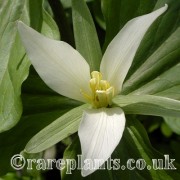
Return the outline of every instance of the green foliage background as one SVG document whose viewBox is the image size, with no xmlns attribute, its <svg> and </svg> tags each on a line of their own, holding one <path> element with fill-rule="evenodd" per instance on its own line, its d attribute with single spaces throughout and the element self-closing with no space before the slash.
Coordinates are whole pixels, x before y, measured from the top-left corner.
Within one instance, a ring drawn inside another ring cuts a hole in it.
<svg viewBox="0 0 180 180">
<path fill-rule="evenodd" d="M 77 154 L 80 154 L 80 145 L 76 133 L 81 118 L 82 112 L 87 106 L 80 103 L 57 94 L 47 87 L 32 68 L 21 43 L 17 30 L 17 21 L 20 20 L 48 37 L 59 40 L 60 39 L 67 42 L 76 48 L 87 60 L 92 70 L 98 70 L 102 55 L 109 43 L 127 21 L 133 18 L 150 12 L 163 6 L 166 2 L 169 7 L 167 12 L 162 16 L 151 26 L 143 39 L 134 59 L 133 63 L 123 86 L 123 94 L 114 99 L 114 103 L 122 107 L 127 115 L 127 119 L 126 128 L 122 139 L 119 145 L 113 154 L 113 158 L 120 158 L 123 165 L 129 157 L 135 159 L 144 158 L 148 165 L 152 165 L 151 159 L 156 159 L 164 158 L 163 154 L 169 154 L 171 158 L 176 159 L 175 165 L 177 169 L 172 171 L 170 170 L 123 170 L 116 171 L 110 170 L 98 171 L 86 178 L 82 178 L 79 171 L 74 171 L 72 175 L 67 175 L 64 169 L 61 173 L 61 179 L 168 179 L 180 179 L 180 166 L 178 165 L 180 158 L 178 150 L 180 146 L 179 138 L 180 130 L 180 28 L 180 0 L 88 0 L 87 4 L 82 0 L 74 0 L 70 1 L 64 0 L 0 0 L 0 173 L 1 179 L 44 179 L 43 173 L 33 171 L 29 172 L 24 171 L 19 175 L 10 167 L 10 160 L 13 155 L 19 153 L 25 149 L 29 153 L 37 153 L 30 156 L 33 157 L 42 157 L 44 150 L 59 142 L 59 146 L 64 150 L 57 152 L 62 155 L 64 159 L 69 158 L 76 158 Z"/>
</svg>

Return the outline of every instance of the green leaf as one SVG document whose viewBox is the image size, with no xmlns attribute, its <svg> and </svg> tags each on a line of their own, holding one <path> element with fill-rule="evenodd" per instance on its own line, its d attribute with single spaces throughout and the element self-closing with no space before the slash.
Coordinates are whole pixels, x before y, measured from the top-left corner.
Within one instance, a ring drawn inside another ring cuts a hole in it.
<svg viewBox="0 0 180 180">
<path fill-rule="evenodd" d="M 170 117 L 164 117 L 165 122 L 172 131 L 179 135 L 180 135 L 180 118 Z"/>
<path fill-rule="evenodd" d="M 24 49 L 21 45 L 21 43 L 17 33 L 16 21 L 22 19 L 27 22 L 28 18 L 26 12 L 25 5 L 25 1 L 17 0 L 13 1 L 13 3 L 10 1 L 6 1 L 0 0 L 0 25 L 1 23 L 0 32 L 0 40 L 1 44 L 0 53 L 0 107 L 0 132 L 6 131 L 14 126 L 19 120 L 21 116 L 22 110 L 21 100 L 20 96 L 21 92 L 21 84 L 26 78 L 28 74 L 28 69 L 30 64 L 26 58 Z"/>
<path fill-rule="evenodd" d="M 168 138 L 169 137 L 171 136 L 173 132 L 172 131 L 165 122 L 163 122 L 160 127 L 161 131 L 164 136 Z"/>
<path fill-rule="evenodd" d="M 101 6 L 101 0 L 95 0 L 97 1 L 93 1 L 93 14 L 95 19 L 100 27 L 104 30 L 106 30 L 106 25 L 103 14 L 102 15 Z"/>
<path fill-rule="evenodd" d="M 159 76 L 140 88 L 132 92 L 131 94 L 152 94 L 160 96 L 163 96 L 176 99 L 180 99 L 179 88 L 180 83 L 180 79 L 178 77 L 179 72 L 180 68 L 180 63 L 170 68 Z M 173 93 L 175 94 L 169 92 L 173 89 L 176 88 L 176 91 Z"/>
<path fill-rule="evenodd" d="M 52 123 L 45 128 L 34 136 L 27 144 L 25 148 L 25 151 L 29 153 L 37 153 L 42 151 L 48 148 L 67 137 L 76 132 L 79 126 L 80 121 L 82 116 L 83 110 L 84 110 L 90 105 L 85 104 L 81 106 L 80 106 L 69 111 L 65 114 L 57 119 Z"/>
<path fill-rule="evenodd" d="M 18 154 L 22 151 L 27 143 L 31 138 L 33 136 L 39 132 L 40 130 L 44 128 L 52 122 L 52 121 L 60 116 L 66 112 L 67 112 L 67 108 L 66 110 L 56 110 L 48 112 L 38 113 L 31 115 L 29 115 L 23 116 L 17 125 L 8 131 L 4 132 L 0 134 L 0 155 L 1 153 L 0 160 L 0 175 L 2 175 L 13 170 L 10 164 L 10 160 L 13 155 Z"/>
<path fill-rule="evenodd" d="M 168 88 L 156 94 L 156 95 L 161 96 L 168 97 L 173 99 L 180 100 L 180 85 L 175 85 L 175 86 Z"/>
<path fill-rule="evenodd" d="M 157 96 L 151 95 L 123 95 L 118 95 L 120 96 L 116 96 L 113 100 L 114 103 L 121 107 L 122 107 L 126 114 L 140 114 L 147 115 L 166 116 L 170 116 L 179 117 L 180 115 L 180 101 L 164 97 Z"/>
<path fill-rule="evenodd" d="M 41 30 L 41 33 L 45 35 L 47 37 L 52 38 L 56 40 L 59 40 L 60 38 L 60 34 L 57 26 L 55 22 L 52 18 L 43 7 L 42 17 L 43 19 Z"/>
<path fill-rule="evenodd" d="M 121 163 L 125 165 L 126 165 L 128 159 L 131 158 L 136 159 L 134 160 L 140 159 L 144 159 L 146 163 L 146 164 L 151 166 L 151 170 L 147 170 L 147 166 L 146 168 L 142 170 L 138 170 L 137 168 L 133 170 L 120 171 L 114 172 L 116 173 L 115 177 L 127 177 L 131 178 L 140 179 L 178 179 L 180 176 L 180 174 L 178 170 L 179 166 L 176 162 L 176 161 L 172 164 L 178 169 L 174 170 L 167 170 L 163 169 L 157 170 L 153 169 L 153 166 L 152 159 L 163 159 L 163 167 L 165 167 L 165 157 L 154 149 L 151 145 L 149 141 L 148 136 L 144 128 L 137 119 L 132 118 L 134 117 L 129 117 L 127 120 L 127 125 L 126 123 L 127 128 L 125 129 L 123 137 L 119 145 L 113 154 L 112 158 L 120 157 L 121 159 Z M 169 158 L 172 158 L 171 154 Z"/>
<path fill-rule="evenodd" d="M 157 2 L 156 9 L 163 6 L 163 4 L 168 3 L 168 8 L 167 12 L 156 21 L 150 28 L 143 39 L 134 59 L 130 70 L 127 77 L 126 76 L 126 81 L 123 86 L 123 94 L 130 94 L 128 93 L 137 94 L 156 94 L 161 95 L 161 91 L 162 92 L 170 88 L 177 87 L 176 90 L 178 90 L 179 81 L 176 77 L 180 67 L 178 63 L 180 62 L 179 59 L 180 53 L 179 49 L 180 39 L 179 35 L 180 31 L 179 24 L 180 26 L 179 16 L 180 2 L 175 0 L 168 1 L 162 1 Z M 169 91 L 166 91 L 166 97 L 172 97 L 172 95 L 167 93 Z M 179 99 L 177 91 L 174 98 Z"/>
<path fill-rule="evenodd" d="M 89 10 L 84 0 L 72 0 L 72 8 L 73 22 L 74 34 L 75 38 L 76 48 L 82 55 L 86 60 L 89 63 L 91 71 L 99 70 L 101 58 L 102 58 L 101 50 L 100 46 L 95 27 L 94 23 Z"/>
<path fill-rule="evenodd" d="M 39 94 L 23 94 L 22 98 L 24 111 L 23 110 L 24 115 L 32 115 L 38 113 L 42 113 L 59 110 L 62 111 L 62 110 L 71 109 L 77 106 L 83 104 L 79 102 L 59 95 Z"/>
<path fill-rule="evenodd" d="M 72 1 L 70 0 L 60 0 L 63 5 L 64 8 L 68 8 L 72 7 Z M 84 1 L 89 2 L 93 1 L 95 0 L 86 0 Z"/>
<path fill-rule="evenodd" d="M 39 0 L 39 2 L 38 2 L 35 0 L 29 0 L 29 10 L 30 22 L 30 26 L 34 29 L 38 31 L 41 31 L 42 23 L 42 4 L 43 0 Z"/>
<path fill-rule="evenodd" d="M 62 170 L 61 172 L 61 176 L 62 180 L 70 179 L 68 178 L 70 175 L 71 179 L 77 179 L 79 180 L 84 179 L 79 175 L 81 174 L 77 171 L 71 170 L 72 163 L 68 162 L 69 160 L 67 159 L 71 159 L 73 163 L 74 159 L 75 160 L 77 165 L 77 156 L 80 152 L 80 144 L 79 139 L 76 135 L 76 137 L 73 141 L 66 149 L 64 152 L 63 157 L 63 162 L 64 160 L 66 164 L 64 165 Z M 71 173 L 70 174 L 68 177 L 67 173 Z"/>
<path fill-rule="evenodd" d="M 106 35 L 104 48 L 105 50 L 107 46 L 110 42 L 115 36 L 119 31 L 125 24 L 126 23 L 133 18 L 141 15 L 146 14 L 152 11 L 155 1 L 149 0 L 143 1 L 145 0 L 135 0 L 137 1 L 131 0 L 102 0 L 101 3 L 102 1 L 101 7 L 102 5 L 102 11 L 104 15 L 106 23 Z"/>
<path fill-rule="evenodd" d="M 52 12 L 53 15 L 52 16 L 54 19 L 58 27 L 61 34 L 61 40 L 66 42 L 70 44 L 72 46 L 74 46 L 74 42 L 72 30 L 71 25 L 73 25 L 69 22 L 67 21 L 71 21 L 72 18 L 70 17 L 71 15 L 64 10 L 60 0 L 56 0 L 52 1 L 53 0 L 47 0 L 48 2 L 47 6 L 49 7 L 45 9 L 47 9 L 50 8 Z"/>
<path fill-rule="evenodd" d="M 71 108 L 78 106 L 74 101 L 74 105 L 71 101 L 65 100 L 71 103 L 70 107 L 66 106 L 62 109 L 62 101 L 61 96 L 58 97 L 56 96 L 56 100 L 52 98 L 51 102 L 55 102 L 55 104 L 61 108 L 52 109 L 48 98 L 42 99 L 43 96 L 43 92 L 47 92 L 53 96 L 57 94 L 48 89 L 35 73 L 31 73 L 30 77 L 24 82 L 22 87 L 23 95 L 23 116 L 16 126 L 9 130 L 0 134 L 0 174 L 1 175 L 13 170 L 10 164 L 10 160 L 12 156 L 21 152 L 29 140 L 33 136 L 43 128 L 49 124 L 54 120 L 66 112 Z M 19 38 L 16 31 L 16 26 L 13 20 L 8 25 L 4 23 L 4 27 L 7 25 L 6 31 L 8 31 L 3 39 L 7 41 L 7 40 L 12 41 L 13 51 L 8 49 L 13 57 L 11 57 L 11 61 L 9 63 L 10 67 L 9 72 L 15 69 L 14 74 L 11 78 L 12 78 L 14 86 L 14 90 L 18 91 L 17 95 L 20 97 L 20 81 L 28 72 L 30 62 L 27 68 L 23 70 L 23 63 L 27 62 L 24 49 L 22 46 Z M 0 21 L 5 23 L 5 19 L 7 20 L 8 15 L 12 12 L 10 19 L 13 17 L 13 13 L 17 14 L 17 19 L 19 14 L 22 10 L 21 20 L 28 23 L 27 19 L 28 19 L 29 4 L 28 0 L 26 4 L 23 3 L 26 1 L 14 1 L 13 3 L 9 1 L 0 1 L 0 7 L 2 7 L 2 11 L 0 11 L 4 17 L 3 21 Z M 57 39 L 59 38 L 59 35 L 57 27 L 51 17 L 43 10 L 40 9 L 38 10 L 44 14 L 39 17 L 44 18 L 33 24 L 38 27 L 36 23 L 40 23 L 42 20 L 42 29 L 43 33 L 49 37 Z M 23 53 L 24 59 L 20 60 L 19 67 L 19 73 L 16 67 L 16 57 L 18 61 L 18 59 Z M 7 97 L 4 105 L 8 103 L 12 105 L 14 101 Z M 37 6 L 42 8 L 42 1 L 33 1 L 36 2 Z M 11 93 L 11 87 L 7 87 L 7 92 Z M 8 106 L 3 109 L 5 113 L 8 109 Z M 42 95 L 41 98 L 37 96 L 37 92 Z M 15 94 L 6 94 L 6 96 L 12 96 Z M 0 86 L 0 91 L 4 90 Z M 12 116 L 16 119 L 16 114 Z M 35 10 L 31 7 L 30 11 Z M 3 26 L 0 28 L 0 32 L 2 30 Z M 6 84 L 9 84 L 8 78 Z M 0 56 L 0 61 L 1 59 L 4 56 Z M 10 43 L 6 43 L 6 46 L 10 44 Z M 4 49 L 0 48 L 0 52 Z M 40 106 L 32 106 L 36 104 Z M 0 127 L 3 128 L 2 124 Z M 34 18 L 36 17 L 34 13 Z M 0 93 L 0 98 L 2 95 Z M 34 85 L 32 82 L 35 82 Z M 12 36 L 12 40 L 10 39 Z M 31 79 L 31 83 L 29 79 Z M 38 89 L 39 91 L 35 91 Z M 24 10 L 20 9 L 23 8 Z M 15 34 L 11 33 L 14 32 Z M 37 4 L 40 3 L 40 5 Z"/>
<path fill-rule="evenodd" d="M 22 20 L 28 24 L 28 18 L 27 11 L 28 2 L 15 0 L 13 4 L 9 1 L 4 1 L 0 2 L 1 4 L 2 11 L 0 12 L 1 22 L 0 36 L 1 40 L 0 59 L 0 99 L 1 103 L 0 108 L 0 132 L 7 130 L 14 126 L 20 118 L 22 112 L 22 108 L 20 96 L 21 92 L 21 85 L 28 75 L 28 71 L 30 63 L 27 59 L 25 52 L 18 35 L 16 25 L 16 20 Z M 30 21 L 34 27 L 41 25 L 42 18 L 43 17 L 39 16 Z M 48 20 L 45 20 L 42 27 L 47 35 L 47 29 L 48 25 L 45 24 L 45 22 L 49 23 L 47 15 L 45 11 L 43 16 Z M 30 7 L 31 7 L 37 3 L 37 7 L 42 6 L 41 1 L 37 2 L 33 1 L 30 1 Z M 35 13 L 37 9 L 32 7 L 30 10 L 30 16 Z M 41 12 L 40 8 L 38 8 L 38 15 L 41 14 L 39 11 Z M 53 36 L 55 33 L 53 31 Z M 8 15 L 11 14 L 11 16 Z"/>
<path fill-rule="evenodd" d="M 172 87 L 180 84 L 180 82 L 178 78 L 177 79 L 178 72 L 180 68 L 180 64 L 178 64 L 179 60 L 180 52 L 179 43 L 180 45 L 180 37 L 179 39 L 180 28 L 178 28 L 166 41 L 166 43 L 163 43 L 146 61 L 143 65 L 139 67 L 135 73 L 128 79 L 124 85 L 124 92 L 127 93 L 131 92 L 134 90 L 133 94 L 145 94 L 150 93 L 152 94 L 161 91 L 165 90 Z"/>
</svg>

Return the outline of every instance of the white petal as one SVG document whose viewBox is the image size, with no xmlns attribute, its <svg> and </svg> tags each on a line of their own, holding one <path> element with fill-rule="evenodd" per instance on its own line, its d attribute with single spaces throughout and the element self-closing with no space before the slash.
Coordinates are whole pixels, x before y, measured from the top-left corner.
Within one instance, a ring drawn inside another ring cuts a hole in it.
<svg viewBox="0 0 180 180">
<path fill-rule="evenodd" d="M 24 45 L 29 58 L 31 62 L 40 76 L 49 87 L 60 94 L 79 101 L 85 101 L 80 92 L 81 89 L 88 93 L 89 89 L 90 71 L 89 66 L 82 56 L 74 49 L 66 43 L 62 41 L 58 41 L 47 38 L 21 22 L 18 22 L 18 28 L 20 35 L 22 41 Z"/>
<path fill-rule="evenodd" d="M 133 19 L 126 24 L 123 28 L 115 37 L 111 42 L 107 48 L 102 60 L 100 70 L 104 78 L 108 80 L 111 84 L 111 85 L 115 87 L 115 94 L 118 94 L 121 90 L 123 82 L 132 63 L 133 59 L 142 39 L 146 32 L 150 26 L 160 15 L 166 11 L 168 7 L 167 4 L 165 6 L 149 14 L 138 17 Z"/>
<path fill-rule="evenodd" d="M 92 109 L 86 110 L 83 114 L 82 120 L 79 128 L 78 133 L 80 139 L 82 152 L 82 162 L 87 161 L 87 165 L 83 164 L 84 170 L 83 168 L 81 172 L 82 176 L 86 176 L 92 173 L 100 167 L 111 155 L 119 143 L 123 133 L 125 125 L 125 117 L 124 113 L 121 108 L 117 107 L 113 108 L 108 108 Z M 87 167 L 90 165 L 90 168 Z"/>
</svg>

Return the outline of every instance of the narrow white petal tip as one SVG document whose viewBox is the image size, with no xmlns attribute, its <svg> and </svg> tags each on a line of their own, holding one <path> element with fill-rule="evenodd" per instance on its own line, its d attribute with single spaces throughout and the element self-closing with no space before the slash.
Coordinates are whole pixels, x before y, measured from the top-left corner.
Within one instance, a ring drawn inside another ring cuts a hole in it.
<svg viewBox="0 0 180 180">
<path fill-rule="evenodd" d="M 22 21 L 17 21 L 17 26 L 19 31 L 26 26 Z"/>
<path fill-rule="evenodd" d="M 102 59 L 101 63 L 100 70 L 104 78 L 108 80 L 110 83 L 115 89 L 115 94 L 117 94 L 121 91 L 123 83 L 128 72 L 131 66 L 133 60 L 141 42 L 145 34 L 149 28 L 160 15 L 161 15 L 167 10 L 168 6 L 166 3 L 164 6 L 148 14 L 143 15 L 135 18 L 127 22 L 127 23 L 121 30 L 114 38 L 110 43 L 107 48 Z"/>
<path fill-rule="evenodd" d="M 19 25 L 23 24 L 23 22 L 21 21 L 17 21 L 18 26 Z"/>
<path fill-rule="evenodd" d="M 108 159 L 111 155 L 119 143 L 121 139 L 125 126 L 125 117 L 124 113 L 121 108 L 117 107 L 113 108 L 106 108 L 94 109 L 86 110 L 83 114 L 82 120 L 79 128 L 78 133 L 80 139 L 82 152 L 82 158 L 83 166 L 81 171 L 81 175 L 84 177 L 89 175 L 100 168 Z"/>
<path fill-rule="evenodd" d="M 162 10 L 164 13 L 168 8 L 168 4 L 166 4 L 161 8 L 158 10 Z"/>
<path fill-rule="evenodd" d="M 167 11 L 168 5 L 169 4 L 165 4 L 165 6 L 164 6 L 166 9 Z"/>
<path fill-rule="evenodd" d="M 18 27 L 19 25 L 20 24 L 23 22 L 18 20 L 17 23 Z"/>
</svg>

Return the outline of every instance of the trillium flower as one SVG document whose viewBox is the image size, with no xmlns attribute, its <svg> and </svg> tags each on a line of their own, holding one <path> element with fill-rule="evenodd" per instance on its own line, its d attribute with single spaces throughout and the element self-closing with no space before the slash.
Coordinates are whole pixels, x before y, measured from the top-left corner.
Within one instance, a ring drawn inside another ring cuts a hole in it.
<svg viewBox="0 0 180 180">
<path fill-rule="evenodd" d="M 125 127 L 125 116 L 123 110 L 119 107 L 112 107 L 112 99 L 121 92 L 123 83 L 126 76 L 131 65 L 136 52 L 144 35 L 150 26 L 162 13 L 166 11 L 168 6 L 166 4 L 165 6 L 149 14 L 135 18 L 128 22 L 112 41 L 107 48 L 103 56 L 100 67 L 100 72 L 96 71 L 90 72 L 90 68 L 88 64 L 81 54 L 68 44 L 62 41 L 53 40 L 45 37 L 21 22 L 18 22 L 18 29 L 23 43 L 30 60 L 39 75 L 50 88 L 62 95 L 85 103 L 89 103 L 93 106 L 85 111 L 84 111 L 78 133 L 80 140 L 82 152 L 82 158 L 83 166 L 82 171 L 82 176 L 87 176 L 99 168 L 111 155 L 120 141 Z M 89 160 L 92 163 L 89 167 Z"/>
</svg>

